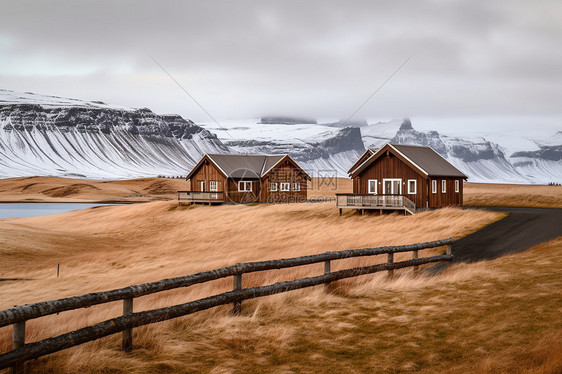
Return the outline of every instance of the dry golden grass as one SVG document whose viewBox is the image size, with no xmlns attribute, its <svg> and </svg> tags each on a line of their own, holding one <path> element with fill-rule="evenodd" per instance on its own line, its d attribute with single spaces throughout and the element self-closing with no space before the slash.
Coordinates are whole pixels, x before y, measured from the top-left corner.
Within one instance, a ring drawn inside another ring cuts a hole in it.
<svg viewBox="0 0 562 374">
<path fill-rule="evenodd" d="M 103 181 L 54 177 L 22 177 L 18 178 L 0 179 L 0 201 L 7 202 L 96 202 L 105 201 L 140 202 L 159 200 L 173 200 L 177 198 L 177 190 L 190 190 L 190 183 L 182 179 L 152 178 L 146 178 L 130 180 L 121 180 Z M 337 193 L 352 192 L 352 183 L 350 179 L 344 178 L 313 178 L 308 183 L 308 192 L 309 198 L 333 197 Z"/>
<path fill-rule="evenodd" d="M 532 185 L 500 184 L 476 183 L 464 183 L 464 206 L 492 206 L 525 207 L 562 208 L 562 186 Z M 336 193 L 352 193 L 353 189 L 352 180 L 345 178 L 312 178 L 312 182 L 309 182 L 308 191 L 309 198 L 314 197 L 328 197 L 335 196 Z"/>
<path fill-rule="evenodd" d="M 308 198 L 311 199 L 326 197 L 335 197 L 336 193 L 353 193 L 353 187 L 352 180 L 348 178 L 313 177 L 311 181 L 308 182 Z"/>
<path fill-rule="evenodd" d="M 562 186 L 530 185 L 496 184 L 472 183 L 464 183 L 464 206 L 498 206 L 521 207 L 562 208 Z"/>
<path fill-rule="evenodd" d="M 497 213 L 448 209 L 406 217 L 396 214 L 382 216 L 347 213 L 340 217 L 332 203 L 308 204 L 202 207 L 181 207 L 169 202 L 153 202 L 127 206 L 103 207 L 51 216 L 0 220 L 0 261 L 2 265 L 1 278 L 22 278 L 26 280 L 0 282 L 0 308 L 119 287 L 181 275 L 246 261 L 290 257 L 341 249 L 340 244 L 345 248 L 356 248 L 434 240 L 452 236 L 463 236 L 501 217 Z M 139 348 L 131 355 L 123 355 L 116 350 L 118 337 L 111 337 L 63 352 L 41 360 L 35 370 L 46 371 L 57 369 L 64 372 L 95 372 L 101 368 L 126 372 L 137 372 L 212 369 L 209 363 L 192 363 L 192 356 L 204 348 L 194 343 L 190 330 L 199 330 L 203 340 L 207 326 L 215 326 L 218 340 L 229 346 L 229 326 L 233 324 L 243 329 L 248 316 L 237 319 L 229 316 L 227 306 L 197 315 L 136 330 L 135 343 Z M 35 320 L 28 322 L 28 342 L 68 331 L 119 315 L 119 302 Z M 302 299 L 314 302 L 335 300 L 345 304 L 345 296 L 325 294 L 321 287 L 245 303 L 245 313 L 255 314 L 254 320 L 267 310 L 281 318 L 291 310 L 284 307 Z M 183 290 L 173 291 L 135 300 L 135 311 L 179 303 L 231 289 L 232 279 L 227 279 Z M 276 323 L 269 327 L 267 323 L 246 339 L 265 355 L 273 351 L 283 352 L 284 340 L 297 335 L 295 326 L 281 327 Z M 321 273 L 322 264 L 284 271 L 254 274 L 244 278 L 244 286 L 268 283 Z M 0 350 L 7 351 L 10 340 L 10 328 L 2 328 L 0 332 Z M 386 260 L 382 258 L 377 260 L 349 260 L 346 265 Z M 61 263 L 61 278 L 55 278 L 56 266 Z M 362 281 L 339 282 L 343 288 Z M 109 357 L 100 362 L 100 355 Z"/>
<path fill-rule="evenodd" d="M 178 190 L 189 190 L 189 183 L 182 179 L 146 178 L 130 180 L 102 181 L 52 177 L 21 177 L 19 178 L 0 179 L 0 201 L 7 202 L 95 202 L 110 201 L 133 202 L 176 199 Z"/>
<path fill-rule="evenodd" d="M 262 372 L 408 372 L 557 373 L 561 371 L 560 338 L 562 334 L 562 278 L 559 265 L 562 261 L 562 238 L 525 252 L 486 263 L 457 265 L 441 276 L 412 278 L 410 270 L 398 271 L 396 280 L 388 281 L 383 273 L 337 282 L 327 293 L 323 286 L 244 302 L 242 317 L 232 317 L 227 306 L 134 330 L 134 351 L 130 354 L 121 353 L 118 334 L 33 361 L 33 372 L 89 373 Z M 447 208 L 406 217 L 396 214 L 362 216 L 349 211 L 340 217 L 333 203 L 206 207 L 179 207 L 171 202 L 154 202 L 127 206 L 103 207 L 43 217 L 0 220 L 0 278 L 23 278 L 27 280 L 0 282 L 0 308 L 142 283 L 247 261 L 299 256 L 333 250 L 401 244 L 464 236 L 501 217 L 498 213 Z M 27 341 L 37 340 L 120 315 L 121 303 L 114 303 L 29 321 L 27 325 Z M 232 289 L 232 278 L 134 300 L 136 311 L 176 304 Z M 244 287 L 322 273 L 322 264 L 244 277 Z M 0 328 L 0 353 L 9 350 L 11 328 Z M 384 255 L 379 259 L 350 260 L 333 268 L 385 261 Z M 61 278 L 55 277 L 57 263 L 61 263 Z"/>
<path fill-rule="evenodd" d="M 107 201 L 142 202 L 160 200 L 175 200 L 177 197 L 176 190 L 190 190 L 190 184 L 182 179 L 145 178 L 132 180 L 110 181 L 98 181 L 53 177 L 24 177 L 21 178 L 0 179 L 0 201 L 13 202 L 99 202 Z M 464 183 L 464 206 L 491 206 L 544 207 L 562 207 L 562 186 L 517 185 Z M 308 199 L 333 198 L 336 193 L 351 193 L 353 189 L 351 180 L 347 178 L 314 178 L 308 184 Z"/>
<path fill-rule="evenodd" d="M 143 282 L 229 265 L 238 262 L 290 257 L 334 250 L 412 243 L 465 235 L 503 216 L 493 212 L 446 209 L 406 217 L 399 214 L 362 216 L 350 210 L 340 217 L 334 203 L 227 206 L 209 207 L 205 206 L 179 207 L 173 202 L 154 202 L 123 206 L 107 206 L 49 216 L 0 220 L 0 261 L 4 264 L 1 278 L 28 278 L 33 280 L 18 283 L 18 290 L 11 298 L 9 286 L 2 290 L 3 301 L 0 307 L 43 299 L 46 288 L 53 288 L 48 293 L 51 298 Z M 61 279 L 52 279 L 57 264 L 61 264 Z"/>
</svg>

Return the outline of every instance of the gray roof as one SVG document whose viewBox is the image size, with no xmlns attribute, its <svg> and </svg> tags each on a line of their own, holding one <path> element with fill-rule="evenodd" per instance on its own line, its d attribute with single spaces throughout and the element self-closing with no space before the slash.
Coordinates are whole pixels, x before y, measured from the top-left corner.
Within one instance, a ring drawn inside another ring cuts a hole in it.
<svg viewBox="0 0 562 374">
<path fill-rule="evenodd" d="M 208 154 L 208 156 L 223 172 L 227 177 L 236 178 L 240 178 L 259 179 L 264 175 L 274 166 L 283 159 L 287 155 L 247 155 L 225 154 Z"/>
<path fill-rule="evenodd" d="M 429 147 L 406 145 L 391 144 L 391 145 L 416 165 L 423 170 L 430 176 L 445 176 L 466 178 L 466 175 L 457 169 L 434 150 Z"/>
<path fill-rule="evenodd" d="M 392 144 L 389 143 L 378 150 L 374 150 L 374 154 L 350 173 L 353 174 L 364 169 L 380 156 L 382 150 L 387 146 L 401 154 L 403 156 L 424 173 L 430 176 L 456 177 L 467 178 L 467 176 L 456 168 L 430 147 L 408 145 Z"/>
</svg>

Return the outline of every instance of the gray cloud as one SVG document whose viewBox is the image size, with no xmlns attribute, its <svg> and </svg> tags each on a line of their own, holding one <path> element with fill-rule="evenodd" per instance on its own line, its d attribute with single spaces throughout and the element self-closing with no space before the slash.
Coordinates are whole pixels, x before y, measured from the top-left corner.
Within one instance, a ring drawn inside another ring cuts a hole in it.
<svg viewBox="0 0 562 374">
<path fill-rule="evenodd" d="M 402 116 L 501 115 L 561 115 L 559 100 L 562 94 L 562 50 L 558 47 L 562 36 L 562 25 L 555 15 L 562 14 L 562 3 L 548 0 L 496 2 L 423 0 L 419 1 L 210 1 L 84 1 L 0 2 L 0 87 L 9 89 L 92 99 L 139 107 L 147 106 L 158 112 L 176 112 L 197 120 L 208 119 L 174 84 L 147 55 L 147 50 L 216 117 L 250 117 L 272 112 L 314 116 L 346 117 L 410 55 L 415 55 L 404 68 L 358 115 L 368 117 Z"/>
</svg>

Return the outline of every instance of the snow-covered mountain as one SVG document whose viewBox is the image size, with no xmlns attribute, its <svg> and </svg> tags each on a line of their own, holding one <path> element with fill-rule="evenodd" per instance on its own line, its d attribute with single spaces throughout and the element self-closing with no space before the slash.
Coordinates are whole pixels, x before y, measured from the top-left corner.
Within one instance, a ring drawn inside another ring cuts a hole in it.
<svg viewBox="0 0 562 374">
<path fill-rule="evenodd" d="M 291 118 L 275 117 L 277 124 L 269 116 L 267 120 L 257 119 L 242 121 L 229 121 L 219 124 L 202 124 L 202 126 L 217 134 L 220 140 L 234 150 L 241 153 L 288 153 L 313 175 L 332 171 L 341 176 L 346 176 L 349 168 L 367 148 L 377 149 L 389 142 L 403 144 L 430 146 L 469 177 L 471 182 L 521 183 L 537 183 L 562 182 L 562 163 L 560 159 L 562 147 L 562 132 L 548 138 L 549 142 L 518 137 L 509 138 L 504 134 L 490 134 L 497 142 L 491 141 L 483 136 L 447 135 L 432 131 L 423 132 L 415 130 L 409 119 L 370 123 L 364 120 L 356 121 L 332 121 L 299 123 Z M 504 147 L 501 142 L 505 142 L 509 145 Z"/>
<path fill-rule="evenodd" d="M 101 102 L 79 100 L 0 90 L 0 177 L 43 175 L 72 176 L 94 178 L 126 178 L 162 175 L 185 175 L 205 152 L 228 152 L 227 148 L 212 133 L 177 115 L 158 115 L 147 109 L 135 109 L 108 105 Z"/>
<path fill-rule="evenodd" d="M 217 134 L 218 138 L 234 152 L 241 153 L 289 153 L 312 177 L 324 172 L 330 175 L 335 173 L 345 177 L 350 166 L 365 150 L 360 129 L 353 127 L 338 128 L 327 125 L 314 124 L 309 121 L 305 123 L 297 123 L 295 119 L 287 117 L 267 117 L 267 119 L 255 119 L 243 121 L 226 121 L 219 123 L 200 124 L 210 131 Z M 273 123 L 273 119 L 278 123 Z"/>
<path fill-rule="evenodd" d="M 546 184 L 551 182 L 562 183 L 562 133 L 558 132 L 555 136 L 542 139 L 520 134 L 490 133 L 469 136 L 465 134 L 455 136 L 440 134 L 436 131 L 422 132 L 415 131 L 408 120 L 404 120 L 403 124 L 391 142 L 406 144 L 416 144 L 430 146 L 468 176 L 470 181 L 477 182 L 522 183 L 533 183 Z"/>
<path fill-rule="evenodd" d="M 430 146 L 466 174 L 472 182 L 535 183 L 562 182 L 562 131 L 544 138 L 522 134 L 487 133 L 468 136 L 462 132 L 455 134 L 442 134 L 435 131 L 417 131 L 408 119 L 377 122 L 361 120 L 347 121 L 321 121 L 277 116 L 258 119 L 196 124 L 177 115 L 158 115 L 147 109 L 135 109 L 95 102 L 0 90 L 0 177 L 42 175 L 73 176 L 91 178 L 125 178 L 162 175 L 186 175 L 204 153 L 288 153 L 313 176 L 332 175 L 347 176 L 347 171 L 367 148 L 377 149 L 388 142 Z"/>
</svg>

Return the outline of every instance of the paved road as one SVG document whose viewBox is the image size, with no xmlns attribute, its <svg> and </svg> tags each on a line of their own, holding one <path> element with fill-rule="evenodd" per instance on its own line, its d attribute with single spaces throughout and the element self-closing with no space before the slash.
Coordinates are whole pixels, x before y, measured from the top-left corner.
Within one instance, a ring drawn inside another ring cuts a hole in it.
<svg viewBox="0 0 562 374">
<path fill-rule="evenodd" d="M 508 213 L 509 215 L 499 221 L 495 222 L 472 234 L 458 240 L 452 245 L 453 262 L 473 262 L 494 259 L 509 254 L 521 252 L 541 243 L 552 240 L 562 235 L 562 209 L 532 208 L 490 207 L 471 208 L 465 209 L 482 209 Z M 439 272 L 446 267 L 448 263 L 440 263 L 428 269 L 432 273 Z"/>
<path fill-rule="evenodd" d="M 478 231 L 455 242 L 451 250 L 455 257 L 454 262 L 470 262 L 494 259 L 509 254 L 521 252 L 541 243 L 552 240 L 562 235 L 562 209 L 528 208 L 487 207 L 466 209 L 483 209 L 510 213 L 507 217 L 489 225 Z"/>
</svg>

